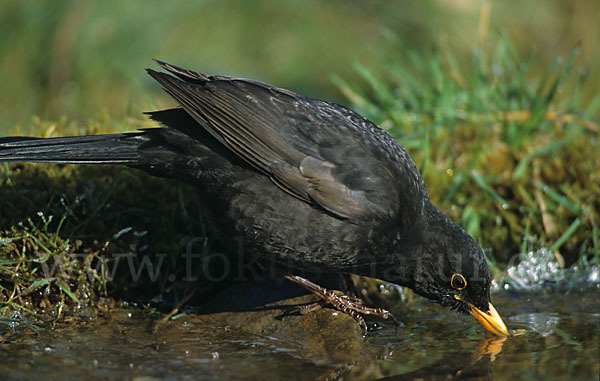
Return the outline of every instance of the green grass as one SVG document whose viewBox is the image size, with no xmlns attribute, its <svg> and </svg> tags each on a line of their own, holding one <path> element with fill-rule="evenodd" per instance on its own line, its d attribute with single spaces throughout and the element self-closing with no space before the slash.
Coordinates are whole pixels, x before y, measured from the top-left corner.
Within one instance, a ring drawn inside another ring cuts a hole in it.
<svg viewBox="0 0 600 381">
<path fill-rule="evenodd" d="M 106 305 L 111 298 L 121 298 L 130 302 L 147 303 L 159 294 L 169 300 L 154 305 L 170 308 L 183 296 L 185 287 L 175 290 L 183 294 L 173 295 L 175 285 L 162 278 L 175 273 L 179 285 L 187 269 L 178 254 L 185 252 L 187 243 L 196 238 L 209 235 L 210 229 L 204 226 L 198 198 L 193 188 L 177 182 L 153 177 L 131 169 L 107 166 L 68 166 L 1 163 L 0 169 L 0 316 L 49 322 L 54 322 L 66 314 L 89 316 L 94 313 L 96 307 Z M 40 122 L 43 130 L 53 129 L 56 124 Z M 194 285 L 208 291 L 211 285 L 202 285 L 202 279 Z M 154 266 L 154 271 L 140 270 L 144 264 Z M 164 259 L 162 266 L 157 267 L 160 254 Z M 95 124 L 91 124 L 88 131 L 95 131 Z M 149 279 L 155 273 L 160 274 L 156 279 Z M 145 262 L 143 254 L 148 254 L 149 261 Z"/>
<path fill-rule="evenodd" d="M 395 46 L 409 57 L 413 66 L 400 65 L 390 56 L 383 55 L 376 71 L 359 62 L 353 65 L 361 81 L 347 81 L 336 75 L 332 79 L 358 112 L 379 124 L 400 141 L 420 167 L 432 200 L 480 241 L 496 271 L 503 269 L 514 254 L 544 246 L 563 257 L 567 266 L 574 263 L 600 264 L 599 242 L 600 172 L 598 112 L 600 97 L 585 101 L 579 95 L 587 85 L 586 78 L 574 70 L 578 49 L 540 75 L 530 75 L 527 62 L 520 58 L 509 40 L 501 33 L 497 43 L 489 49 L 476 48 L 469 64 L 461 64 L 448 47 L 435 47 L 427 54 Z M 98 306 L 106 296 L 146 303 L 159 295 L 170 308 L 189 295 L 189 282 L 181 282 L 185 269 L 178 256 L 195 237 L 210 237 L 199 243 L 202 253 L 228 249 L 204 222 L 200 203 L 193 188 L 124 168 L 17 164 L 1 164 L 0 177 L 0 322 L 12 322 L 23 313 L 43 320 L 60 318 L 66 311 L 77 313 L 84 306 Z M 129 130 L 150 125 L 146 121 L 129 118 L 122 121 L 105 115 L 83 125 L 71 122 L 34 120 L 37 135 L 52 136 Z M 156 279 L 149 279 L 146 273 L 135 282 L 127 272 L 110 272 L 118 254 L 135 253 L 138 266 L 145 253 L 166 253 L 167 257 L 149 257 L 154 269 L 161 263 Z M 212 289 L 209 280 L 198 279 L 199 297 Z M 176 281 L 169 281 L 168 274 L 177 274 Z"/>
<path fill-rule="evenodd" d="M 583 256 L 599 260 L 597 239 L 600 204 L 600 165 L 598 151 L 600 94 L 584 104 L 579 96 L 586 85 L 585 76 L 573 70 L 579 47 L 574 48 L 565 60 L 558 60 L 537 78 L 528 72 L 528 65 L 519 57 L 509 39 L 500 31 L 500 39 L 490 55 L 481 49 L 475 49 L 471 64 L 461 68 L 450 50 L 435 46 L 427 56 L 409 50 L 414 67 L 405 68 L 384 56 L 385 71 L 375 72 L 356 62 L 354 66 L 363 80 L 361 85 L 348 83 L 338 76 L 332 77 L 355 109 L 384 128 L 401 142 L 419 166 L 433 201 L 476 237 L 495 261 L 506 262 L 516 253 L 533 248 L 545 246 L 563 256 L 567 264 L 573 263 Z M 557 98 L 557 93 L 569 89 L 572 95 Z"/>
</svg>

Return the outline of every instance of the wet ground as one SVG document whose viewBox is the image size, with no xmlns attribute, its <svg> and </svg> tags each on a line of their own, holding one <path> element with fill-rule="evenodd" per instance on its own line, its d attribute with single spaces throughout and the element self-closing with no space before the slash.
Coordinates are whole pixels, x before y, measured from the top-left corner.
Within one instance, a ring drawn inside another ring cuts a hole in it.
<svg viewBox="0 0 600 381">
<path fill-rule="evenodd" d="M 37 331 L 20 328 L 13 332 L 5 331 L 0 341 L 0 379 L 91 380 L 107 379 L 152 380 L 267 380 L 291 379 L 295 380 L 330 379 L 359 380 L 388 379 L 392 380 L 465 378 L 476 379 L 598 379 L 600 351 L 600 290 L 595 286 L 581 289 L 542 288 L 531 291 L 498 291 L 493 296 L 493 301 L 514 335 L 507 338 L 487 337 L 477 322 L 469 316 L 462 316 L 424 300 L 419 300 L 408 307 L 400 305 L 392 309 L 403 324 L 396 329 L 389 322 L 383 322 L 365 338 L 351 318 L 326 309 L 304 316 L 279 317 L 281 310 L 274 305 L 263 309 L 231 312 L 228 304 L 216 306 L 214 314 L 187 313 L 162 325 L 138 309 L 121 311 L 106 317 Z M 309 295 L 284 301 L 285 305 L 305 301 Z"/>
</svg>

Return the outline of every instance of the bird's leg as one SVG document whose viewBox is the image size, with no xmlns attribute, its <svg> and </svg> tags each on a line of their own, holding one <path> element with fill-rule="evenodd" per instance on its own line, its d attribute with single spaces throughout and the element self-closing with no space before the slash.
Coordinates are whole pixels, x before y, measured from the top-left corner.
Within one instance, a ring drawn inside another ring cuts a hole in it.
<svg viewBox="0 0 600 381">
<path fill-rule="evenodd" d="M 322 299 L 322 301 L 295 308 L 284 313 L 285 316 L 290 312 L 299 312 L 303 314 L 317 310 L 326 305 L 331 305 L 336 309 L 353 317 L 364 330 L 366 335 L 367 327 L 365 321 L 361 314 L 378 316 L 386 319 L 391 318 L 397 326 L 398 324 L 396 318 L 388 311 L 382 308 L 376 308 L 366 307 L 362 299 L 343 295 L 338 295 L 332 290 L 327 289 L 299 276 L 288 275 L 284 277 L 310 291 Z"/>
</svg>

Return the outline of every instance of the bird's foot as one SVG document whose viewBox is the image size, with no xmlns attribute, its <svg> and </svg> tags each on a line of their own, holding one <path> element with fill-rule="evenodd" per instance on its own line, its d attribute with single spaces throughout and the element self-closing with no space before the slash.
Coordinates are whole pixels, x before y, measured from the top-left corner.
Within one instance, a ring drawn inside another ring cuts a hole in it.
<svg viewBox="0 0 600 381">
<path fill-rule="evenodd" d="M 378 316 L 384 319 L 391 318 L 398 327 L 398 321 L 390 312 L 382 308 L 373 308 L 365 306 L 363 300 L 359 298 L 351 297 L 342 294 L 338 294 L 332 290 L 327 289 L 299 276 L 285 276 L 285 278 L 297 284 L 310 291 L 323 300 L 305 305 L 292 308 L 284 312 L 284 316 L 294 312 L 298 312 L 304 314 L 315 311 L 327 305 L 331 305 L 333 308 L 349 315 L 363 328 L 365 336 L 367 333 L 367 325 L 362 315 L 371 315 Z"/>
</svg>

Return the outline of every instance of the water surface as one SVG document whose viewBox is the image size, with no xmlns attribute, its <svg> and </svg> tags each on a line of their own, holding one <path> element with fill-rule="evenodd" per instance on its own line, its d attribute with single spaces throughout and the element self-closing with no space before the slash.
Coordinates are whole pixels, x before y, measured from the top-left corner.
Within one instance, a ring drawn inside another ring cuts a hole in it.
<svg viewBox="0 0 600 381">
<path fill-rule="evenodd" d="M 385 322 L 364 339 L 365 356 L 355 356 L 349 348 L 327 345 L 330 357 L 311 350 L 303 340 L 293 341 L 247 332 L 214 322 L 210 323 L 193 314 L 184 315 L 161 326 L 139 310 L 122 311 L 108 317 L 37 331 L 19 329 L 12 333 L 5 331 L 0 346 L 0 373 L 3 379 L 73 379 L 88 380 L 111 379 L 150 380 L 203 379 L 209 380 L 288 379 L 308 380 L 319 379 L 369 380 L 376 379 L 437 379 L 460 378 L 483 379 L 598 379 L 600 351 L 600 292 L 595 286 L 583 290 L 541 289 L 530 291 L 504 291 L 493 294 L 494 303 L 515 335 L 507 338 L 488 337 L 471 317 L 460 315 L 424 300 L 415 303 L 398 315 L 403 325 L 397 329 Z"/>
</svg>

